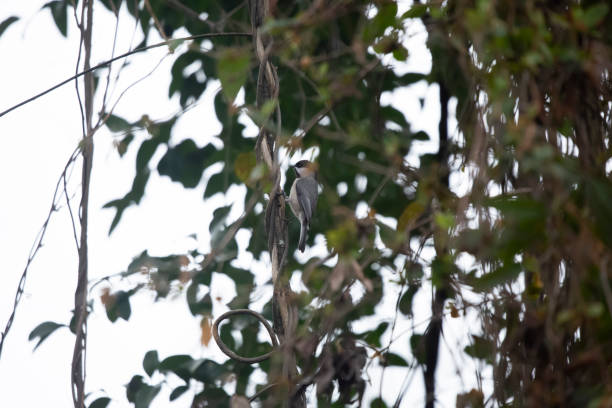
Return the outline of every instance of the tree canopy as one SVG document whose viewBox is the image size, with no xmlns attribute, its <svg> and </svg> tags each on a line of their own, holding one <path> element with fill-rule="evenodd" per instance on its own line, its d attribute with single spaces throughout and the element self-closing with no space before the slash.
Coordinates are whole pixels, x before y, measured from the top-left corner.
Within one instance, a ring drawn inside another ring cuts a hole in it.
<svg viewBox="0 0 612 408">
<path fill-rule="evenodd" d="M 155 349 L 145 353 L 142 373 L 136 373 L 126 388 L 126 399 L 137 407 L 148 407 L 165 383 L 155 373 L 184 380 L 170 395 L 171 402 L 190 389 L 196 390 L 192 407 L 247 407 L 250 399 L 265 406 L 344 406 L 362 404 L 363 393 L 379 385 L 367 382 L 367 370 L 395 367 L 407 376 L 423 372 L 426 407 L 436 406 L 436 381 L 459 373 L 435 372 L 446 323 L 452 318 L 475 322 L 468 345 L 453 352 L 481 363 L 476 388 L 457 391 L 456 407 L 507 406 L 608 406 L 612 400 L 612 288 L 612 197 L 610 129 L 612 124 L 612 18 L 607 1 L 474 1 L 456 0 L 404 3 L 395 1 L 207 0 L 116 0 L 84 1 L 54 0 L 45 5 L 63 36 L 74 14 L 84 36 L 84 50 L 93 47 L 85 15 L 103 7 L 116 15 L 127 12 L 137 23 L 145 38 L 135 51 L 147 52 L 155 32 L 175 57 L 168 97 L 178 95 L 182 110 L 164 121 L 150 118 L 145 111 L 136 123 L 122 118 L 105 102 L 94 106 L 93 95 L 106 97 L 104 71 L 95 69 L 82 78 L 93 87 L 84 111 L 89 120 L 79 149 L 87 167 L 87 149 L 97 129 L 105 125 L 115 136 L 118 155 L 137 150 L 132 188 L 104 206 L 115 213 L 109 233 L 141 202 L 153 171 L 189 189 L 205 183 L 204 202 L 216 195 L 231 195 L 232 205 L 211 208 L 210 252 L 188 251 L 155 257 L 144 251 L 106 286 L 100 298 L 110 321 L 131 318 L 130 298 L 145 290 L 154 292 L 158 301 L 179 292 L 194 316 L 202 320 L 202 343 L 207 346 L 213 337 L 231 358 L 223 362 L 186 355 L 159 356 Z M 294 175 L 280 176 L 287 163 L 305 156 L 317 164 L 321 192 L 307 242 L 326 254 L 297 253 L 299 225 L 284 207 Z M 234 315 L 223 321 L 210 291 L 213 274 L 223 274 L 235 283 L 236 297 L 225 306 L 234 311 L 252 308 L 260 289 L 252 271 L 234 262 L 246 254 L 270 267 L 269 299 L 256 316 Z M 218 85 L 213 106 L 222 131 L 202 147 L 189 137 L 174 143 L 174 129 L 182 114 Z M 390 97 L 419 83 L 435 88 L 439 102 L 438 133 L 429 134 L 408 120 L 397 97 L 390 104 Z M 429 73 L 401 71 L 412 52 L 407 45 L 415 27 L 425 31 L 432 65 Z M 369 397 L 370 407 L 404 406 L 412 383 L 406 380 L 396 394 Z M 69 326 L 80 338 L 92 300 L 85 298 Z M 419 325 L 412 302 L 419 293 L 432 301 L 424 325 Z M 32 331 L 30 339 L 42 342 L 61 324 L 46 321 Z M 140 273 L 143 281 L 129 288 L 112 283 Z M 111 399 L 98 395 L 87 400 L 89 408 L 107 407 Z M 394 332 L 398 318 L 414 322 L 407 333 Z M 239 250 L 236 232 L 248 231 L 248 246 Z M 267 384 L 252 392 L 255 377 L 263 370 Z M 297 272 L 304 289 L 290 288 L 289 281 Z M 437 150 L 431 154 L 419 147 L 428 140 Z M 259 129 L 256 138 L 245 131 L 247 123 Z M 0 34 L 15 20 L 11 17 L 0 24 Z M 380 306 L 392 295 L 392 308 Z M 271 325 L 265 337 L 262 318 Z M 243 215 L 232 218 L 232 207 Z"/>
</svg>

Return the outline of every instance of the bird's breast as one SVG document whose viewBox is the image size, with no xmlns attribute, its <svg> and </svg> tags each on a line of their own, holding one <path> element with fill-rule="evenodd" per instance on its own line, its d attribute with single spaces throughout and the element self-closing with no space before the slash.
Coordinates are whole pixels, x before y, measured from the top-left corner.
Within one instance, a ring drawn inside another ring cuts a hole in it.
<svg viewBox="0 0 612 408">
<path fill-rule="evenodd" d="M 299 219 L 299 214 L 301 213 L 301 209 L 298 201 L 296 187 L 296 185 L 297 179 L 292 185 L 290 192 L 289 199 L 289 204 L 294 215 Z"/>
</svg>

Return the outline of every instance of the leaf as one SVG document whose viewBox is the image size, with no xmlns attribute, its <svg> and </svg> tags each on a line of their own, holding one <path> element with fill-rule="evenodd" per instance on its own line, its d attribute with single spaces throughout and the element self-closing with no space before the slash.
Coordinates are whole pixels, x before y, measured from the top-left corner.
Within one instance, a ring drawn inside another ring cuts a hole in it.
<svg viewBox="0 0 612 408">
<path fill-rule="evenodd" d="M 176 400 L 177 399 L 189 389 L 189 386 L 187 385 L 183 385 L 174 389 L 170 395 L 169 400 L 172 401 Z"/>
<path fill-rule="evenodd" d="M 413 334 L 410 338 L 410 342 L 411 350 L 413 355 L 416 359 L 419 364 L 425 364 L 425 352 L 423 342 L 423 334 Z"/>
<path fill-rule="evenodd" d="M 399 305 L 399 309 L 401 313 L 406 314 L 404 315 L 412 316 L 412 303 L 414 296 L 418 291 L 421 285 L 410 284 L 400 299 Z"/>
<path fill-rule="evenodd" d="M 396 366 L 407 367 L 408 365 L 407 361 L 402 357 L 397 354 L 389 352 L 386 353 L 382 355 L 382 359 L 383 366 Z"/>
<path fill-rule="evenodd" d="M 248 185 L 252 185 L 253 181 L 251 178 L 253 171 L 257 164 L 255 155 L 256 154 L 252 151 L 240 153 L 236 158 L 234 164 L 234 170 L 239 180 Z"/>
<path fill-rule="evenodd" d="M 205 188 L 203 198 L 206 199 L 220 192 L 224 192 L 224 171 L 213 174 L 208 180 Z"/>
<path fill-rule="evenodd" d="M 155 350 L 151 350 L 146 353 L 143 360 L 143 367 L 145 371 L 150 378 L 160 364 L 158 357 L 158 352 Z"/>
<path fill-rule="evenodd" d="M 191 376 L 190 364 L 192 364 L 194 360 L 188 355 L 173 355 L 175 356 L 170 356 L 165 359 L 159 364 L 158 369 L 161 373 L 171 372 L 175 374 L 186 382 L 188 382 Z"/>
<path fill-rule="evenodd" d="M 588 29 L 592 29 L 601 23 L 609 12 L 609 5 L 602 2 L 589 6 L 586 10 L 581 8 L 577 8 L 573 10 L 572 16 L 583 25 Z"/>
<path fill-rule="evenodd" d="M 464 352 L 474 358 L 485 360 L 490 363 L 492 362 L 491 358 L 493 357 L 495 348 L 493 344 L 488 340 L 480 336 L 472 335 L 473 343 L 465 347 Z"/>
<path fill-rule="evenodd" d="M 485 274 L 481 277 L 475 279 L 471 285 L 473 286 L 474 290 L 481 292 L 486 292 L 498 285 L 509 283 L 516 279 L 520 274 L 522 269 L 520 264 L 514 263 L 510 263 L 490 272 Z"/>
<path fill-rule="evenodd" d="M 145 386 L 140 389 L 137 393 L 135 399 L 135 408 L 147 408 L 151 403 L 153 399 L 154 399 L 161 389 L 161 386 L 151 386 L 145 384 Z"/>
<path fill-rule="evenodd" d="M 111 114 L 106 121 L 105 124 L 111 132 L 117 133 L 125 131 L 130 128 L 131 128 L 131 124 L 126 120 L 116 115 Z"/>
<path fill-rule="evenodd" d="M 600 238 L 610 247 L 612 247 L 612 200 L 609 198 L 612 197 L 612 186 L 609 181 L 600 179 L 589 179 L 586 184 L 586 199 L 590 210 L 594 218 L 594 227 Z"/>
<path fill-rule="evenodd" d="M 67 17 L 68 9 L 67 11 L 68 1 L 66 0 L 55 0 L 45 4 L 41 9 L 48 8 L 50 9 L 52 16 L 57 27 L 63 36 L 67 38 Z"/>
<path fill-rule="evenodd" d="M 130 304 L 129 299 L 138 289 L 138 287 L 129 291 L 119 291 L 114 293 L 109 296 L 105 304 L 106 311 L 108 319 L 112 322 L 115 322 L 119 317 L 127 321 L 131 314 L 131 308 Z"/>
<path fill-rule="evenodd" d="M 36 338 L 38 338 L 38 341 L 34 348 L 35 351 L 45 339 L 52 334 L 56 330 L 61 327 L 65 327 L 67 325 L 56 323 L 51 321 L 47 321 L 40 324 L 30 332 L 28 339 L 29 341 L 33 341 Z"/>
<path fill-rule="evenodd" d="M 212 332 L 211 321 L 210 316 L 204 316 L 201 321 L 200 325 L 201 329 L 201 344 L 207 347 L 212 337 Z"/>
<path fill-rule="evenodd" d="M 179 182 L 186 188 L 193 188 L 197 186 L 201 178 L 203 172 L 207 166 L 206 159 L 218 150 L 213 145 L 209 144 L 200 150 L 192 139 L 188 139 L 183 141 L 177 146 L 169 148 L 158 164 L 157 168 L 160 175 L 165 175 L 170 177 L 172 181 Z"/>
<path fill-rule="evenodd" d="M 120 157 L 123 157 L 126 152 L 128 148 L 130 143 L 134 140 L 134 136 L 132 133 L 128 133 L 123 139 L 117 143 L 116 147 Z"/>
<path fill-rule="evenodd" d="M 225 367 L 211 360 L 207 359 L 202 360 L 194 362 L 192 373 L 192 378 L 205 383 L 210 384 L 215 384 L 223 374 L 227 371 Z"/>
<path fill-rule="evenodd" d="M 211 235 L 211 248 L 215 248 L 222 235 L 225 226 L 225 222 L 231 210 L 232 205 L 220 207 L 214 210 L 212 219 L 209 226 L 209 230 Z"/>
<path fill-rule="evenodd" d="M 170 356 L 165 359 L 159 364 L 158 369 L 161 371 L 174 371 L 184 366 L 188 363 L 194 360 L 188 355 L 173 355 L 175 356 Z"/>
<path fill-rule="evenodd" d="M 377 13 L 372 20 L 369 21 L 364 30 L 364 39 L 366 42 L 370 42 L 384 33 L 387 27 L 395 25 L 395 18 L 397 14 L 397 2 L 390 2 L 385 4 L 380 5 Z"/>
<path fill-rule="evenodd" d="M 217 62 L 217 67 L 218 77 L 221 82 L 223 94 L 228 102 L 232 103 L 236 97 L 240 89 L 246 81 L 250 63 L 251 54 L 250 49 L 244 48 L 237 48 L 227 48 L 220 51 Z"/>
<path fill-rule="evenodd" d="M 376 347 L 381 347 L 380 339 L 387 329 L 390 323 L 386 322 L 381 322 L 374 330 L 370 330 L 363 333 L 359 334 L 359 337 L 365 340 L 367 343 Z"/>
<path fill-rule="evenodd" d="M 409 10 L 404 13 L 401 17 L 402 19 L 413 18 L 418 18 L 422 17 L 426 14 L 428 5 L 424 4 L 421 4 L 413 3 Z"/>
<path fill-rule="evenodd" d="M 89 408 L 106 408 L 110 402 L 111 400 L 110 398 L 106 397 L 100 397 L 92 402 L 89 406 Z"/>
<path fill-rule="evenodd" d="M 116 212 L 109 229 L 109 235 L 111 234 L 118 224 L 121 218 L 123 213 L 127 207 L 135 203 L 138 204 L 144 194 L 144 190 L 149 179 L 150 175 L 150 171 L 146 168 L 138 171 L 133 181 L 132 188 L 123 198 L 111 201 L 105 204 L 102 208 L 116 208 Z"/>
<path fill-rule="evenodd" d="M 373 399 L 371 403 L 370 404 L 370 408 L 387 408 L 387 405 L 382 398 L 378 397 L 378 398 Z"/>
<path fill-rule="evenodd" d="M 400 217 L 398 221 L 397 228 L 397 232 L 404 232 L 408 225 L 415 221 L 423 212 L 425 208 L 419 201 L 414 201 L 407 206 L 406 206 Z"/>
<path fill-rule="evenodd" d="M 0 37 L 8 27 L 15 22 L 19 20 L 19 17 L 13 16 L 6 18 L 5 20 L 0 23 Z"/>
</svg>

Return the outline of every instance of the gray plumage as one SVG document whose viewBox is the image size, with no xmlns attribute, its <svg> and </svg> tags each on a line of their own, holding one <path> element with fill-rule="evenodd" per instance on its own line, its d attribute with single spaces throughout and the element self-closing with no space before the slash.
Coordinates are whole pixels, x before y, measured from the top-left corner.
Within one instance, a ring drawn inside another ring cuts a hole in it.
<svg viewBox="0 0 612 408">
<path fill-rule="evenodd" d="M 294 166 L 297 177 L 291 188 L 289 199 L 290 206 L 294 214 L 300 222 L 300 237 L 298 247 L 301 252 L 304 252 L 309 226 L 312 218 L 316 209 L 318 194 L 318 183 L 316 179 L 316 172 L 313 168 L 313 164 L 303 159 Z"/>
</svg>

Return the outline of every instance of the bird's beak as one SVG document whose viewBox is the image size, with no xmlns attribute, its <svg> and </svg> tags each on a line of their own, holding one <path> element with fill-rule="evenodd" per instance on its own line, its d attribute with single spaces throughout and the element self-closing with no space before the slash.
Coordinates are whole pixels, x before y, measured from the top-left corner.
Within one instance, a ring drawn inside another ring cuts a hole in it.
<svg viewBox="0 0 612 408">
<path fill-rule="evenodd" d="M 299 176 L 298 168 L 292 165 L 289 166 L 294 170 L 296 177 L 300 177 Z"/>
</svg>

